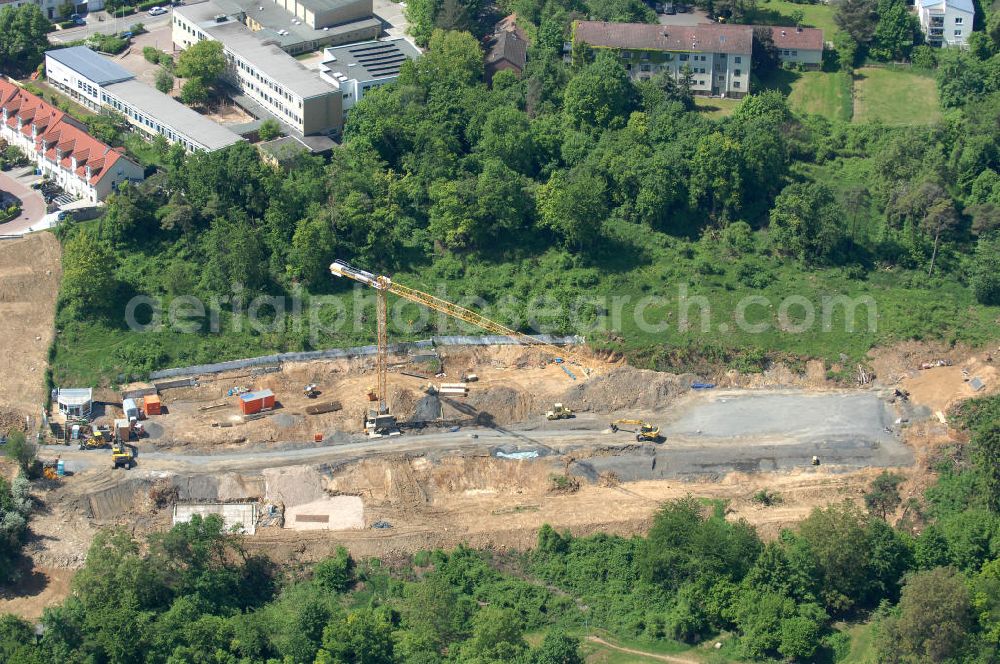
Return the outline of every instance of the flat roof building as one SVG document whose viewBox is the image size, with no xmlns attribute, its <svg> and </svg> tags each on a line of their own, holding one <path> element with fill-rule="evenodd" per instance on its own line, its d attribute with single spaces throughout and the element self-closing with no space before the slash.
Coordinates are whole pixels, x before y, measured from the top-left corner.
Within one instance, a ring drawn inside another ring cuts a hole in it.
<svg viewBox="0 0 1000 664">
<path fill-rule="evenodd" d="M 399 37 L 384 40 L 364 42 L 325 49 L 323 62 L 320 67 L 320 77 L 343 93 L 342 105 L 344 114 L 363 98 L 364 94 L 369 90 L 392 82 L 398 78 L 401 68 L 406 61 L 418 59 L 420 51 L 405 38 Z"/>
<path fill-rule="evenodd" d="M 151 136 L 162 135 L 171 143 L 180 143 L 189 151 L 212 151 L 226 147 L 242 140 L 240 136 L 182 104 L 173 98 L 135 79 L 133 75 L 116 63 L 84 46 L 46 51 L 46 74 L 48 82 L 65 92 L 76 101 L 93 110 L 112 109 L 124 116 L 133 127 Z"/>
<path fill-rule="evenodd" d="M 174 8 L 172 38 L 175 47 L 183 49 L 205 39 L 221 41 L 228 65 L 223 77 L 251 102 L 246 109 L 257 116 L 262 111 L 274 117 L 293 133 L 300 136 L 339 134 L 343 125 L 342 93 L 296 60 L 291 54 L 313 50 L 322 46 L 371 39 L 379 34 L 382 24 L 371 15 L 371 0 L 260 0 L 256 2 L 241 0 L 209 0 L 202 3 Z M 346 21 L 338 24 L 325 24 L 333 19 Z"/>
</svg>

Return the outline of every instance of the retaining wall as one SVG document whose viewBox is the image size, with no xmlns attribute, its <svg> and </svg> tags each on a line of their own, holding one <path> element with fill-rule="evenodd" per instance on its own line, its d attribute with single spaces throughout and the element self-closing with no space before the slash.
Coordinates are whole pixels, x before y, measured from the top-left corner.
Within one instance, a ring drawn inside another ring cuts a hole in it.
<svg viewBox="0 0 1000 664">
<path fill-rule="evenodd" d="M 351 348 L 284 353 L 230 361 L 154 371 L 150 373 L 150 380 L 205 374 L 218 373 L 246 368 L 292 362 L 372 356 L 376 354 L 376 346 L 371 345 Z M 426 340 L 389 345 L 389 354 L 405 354 L 417 350 L 431 349 L 436 346 L 459 345 L 471 346 L 488 345 L 513 345 L 521 343 L 514 339 L 504 336 L 436 336 Z M 571 345 L 584 343 L 584 339 L 578 336 L 532 335 L 538 341 L 555 345 Z M 157 382 L 157 387 L 161 389 L 167 385 Z"/>
</svg>

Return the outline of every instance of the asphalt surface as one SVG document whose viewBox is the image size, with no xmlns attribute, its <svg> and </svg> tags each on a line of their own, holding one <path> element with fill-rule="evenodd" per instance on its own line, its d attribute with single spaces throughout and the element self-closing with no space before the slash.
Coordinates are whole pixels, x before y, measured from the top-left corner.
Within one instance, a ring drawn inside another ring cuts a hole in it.
<svg viewBox="0 0 1000 664">
<path fill-rule="evenodd" d="M 809 468 L 815 454 L 825 466 L 849 471 L 860 468 L 906 466 L 915 462 L 911 451 L 902 442 L 892 423 L 896 417 L 892 407 L 870 392 L 725 392 L 694 395 L 671 411 L 643 414 L 649 421 L 660 424 L 667 440 L 660 444 L 636 444 L 633 433 L 610 431 L 608 417 L 583 413 L 574 419 L 508 428 L 466 428 L 453 432 L 436 430 L 381 439 L 345 436 L 343 443 L 287 445 L 281 449 L 248 448 L 242 451 L 213 454 L 144 451 L 140 442 L 139 471 L 199 474 L 252 471 L 288 465 L 329 465 L 380 454 L 421 453 L 436 456 L 469 452 L 528 451 L 543 457 L 555 453 L 600 449 L 601 454 L 574 463 L 570 471 L 592 479 L 605 472 L 613 472 L 622 480 L 719 477 L 734 471 L 752 472 Z M 42 456 L 64 458 L 68 470 L 77 471 L 110 464 L 105 452 L 48 447 Z"/>
<path fill-rule="evenodd" d="M 0 190 L 21 200 L 22 206 L 21 215 L 16 219 L 0 225 L 0 234 L 15 235 L 31 231 L 42 220 L 46 213 L 46 208 L 44 200 L 40 192 L 31 188 L 25 181 L 14 177 L 14 173 L 24 169 L 19 167 L 13 171 L 0 172 Z M 37 177 L 32 177 L 27 180 L 37 180 Z"/>
<path fill-rule="evenodd" d="M 145 12 L 141 12 L 128 16 L 115 18 L 104 12 L 97 12 L 85 17 L 87 25 L 55 31 L 49 35 L 49 41 L 58 44 L 84 39 L 96 33 L 107 34 L 113 34 L 129 30 L 131 26 L 141 22 L 147 30 L 151 31 L 171 24 L 172 18 L 172 7 L 167 7 L 168 13 L 154 17 Z"/>
</svg>

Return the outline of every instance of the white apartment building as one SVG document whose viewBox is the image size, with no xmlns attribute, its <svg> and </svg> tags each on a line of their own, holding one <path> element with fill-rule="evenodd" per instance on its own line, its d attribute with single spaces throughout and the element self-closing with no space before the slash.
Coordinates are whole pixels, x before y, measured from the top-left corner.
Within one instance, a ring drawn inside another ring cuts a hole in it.
<svg viewBox="0 0 1000 664">
<path fill-rule="evenodd" d="M 340 90 L 343 96 L 342 106 L 344 114 L 362 99 L 368 90 L 396 81 L 404 61 L 417 59 L 420 55 L 420 51 L 403 37 L 364 42 L 325 49 L 323 62 L 320 66 L 320 77 L 334 87 Z"/>
<path fill-rule="evenodd" d="M 73 196 L 92 202 L 102 201 L 123 181 L 139 182 L 144 179 L 144 169 L 119 151 L 89 135 L 80 123 L 62 111 L 48 104 L 36 96 L 4 80 L 0 80 L 0 137 L 19 148 L 35 161 L 41 172 Z"/>
<path fill-rule="evenodd" d="M 260 108 L 299 135 L 338 134 L 342 127 L 342 94 L 304 66 L 280 47 L 281 39 L 269 37 L 270 32 L 260 29 L 255 31 L 242 22 L 247 16 L 237 11 L 228 14 L 220 11 L 227 6 L 215 0 L 202 3 L 174 8 L 172 38 L 175 48 L 184 49 L 202 40 L 211 39 L 221 42 L 228 65 L 223 78 Z M 366 29 L 359 32 L 366 35 L 371 33 Z"/>
<path fill-rule="evenodd" d="M 65 0 L 0 0 L 0 7 L 9 5 L 15 7 L 27 4 L 34 4 L 40 7 L 44 16 L 51 21 L 64 20 L 69 17 L 60 14 L 60 9 L 66 4 Z M 81 2 L 74 0 L 68 3 L 74 7 L 73 11 L 82 12 L 84 10 L 93 12 L 94 11 L 102 10 L 104 6 L 104 0 L 85 0 Z"/>
<path fill-rule="evenodd" d="M 134 128 L 152 137 L 162 135 L 171 143 L 180 143 L 188 151 L 212 151 L 224 148 L 243 140 L 240 136 L 155 89 L 135 79 L 131 73 L 116 63 L 84 46 L 46 51 L 45 61 L 47 81 L 81 104 L 93 110 L 112 109 L 123 115 Z"/>
<path fill-rule="evenodd" d="M 975 9 L 972 0 L 917 0 L 919 22 L 924 32 L 929 45 L 938 47 L 945 46 L 965 47 L 968 35 L 972 32 L 975 13 Z"/>
<path fill-rule="evenodd" d="M 595 49 L 608 49 L 617 53 L 631 77 L 636 80 L 647 80 L 662 71 L 678 79 L 686 69 L 690 72 L 693 92 L 701 95 L 742 97 L 749 92 L 753 26 L 712 24 L 692 26 L 671 26 L 655 24 L 615 23 L 589 21 L 576 21 L 573 26 L 573 43 L 585 43 Z"/>
</svg>

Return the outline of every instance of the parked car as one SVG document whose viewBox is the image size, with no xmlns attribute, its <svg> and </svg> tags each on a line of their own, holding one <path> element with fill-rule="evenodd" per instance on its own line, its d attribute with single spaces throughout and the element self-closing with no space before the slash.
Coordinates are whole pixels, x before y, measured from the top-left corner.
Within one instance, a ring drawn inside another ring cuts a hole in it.
<svg viewBox="0 0 1000 664">
<path fill-rule="evenodd" d="M 672 3 L 667 3 L 664 9 L 664 13 L 668 15 L 674 15 L 678 12 L 676 6 Z"/>
<path fill-rule="evenodd" d="M 168 13 L 168 11 L 165 7 L 155 6 L 150 8 L 148 12 L 149 16 L 157 16 L 162 15 Z"/>
</svg>

